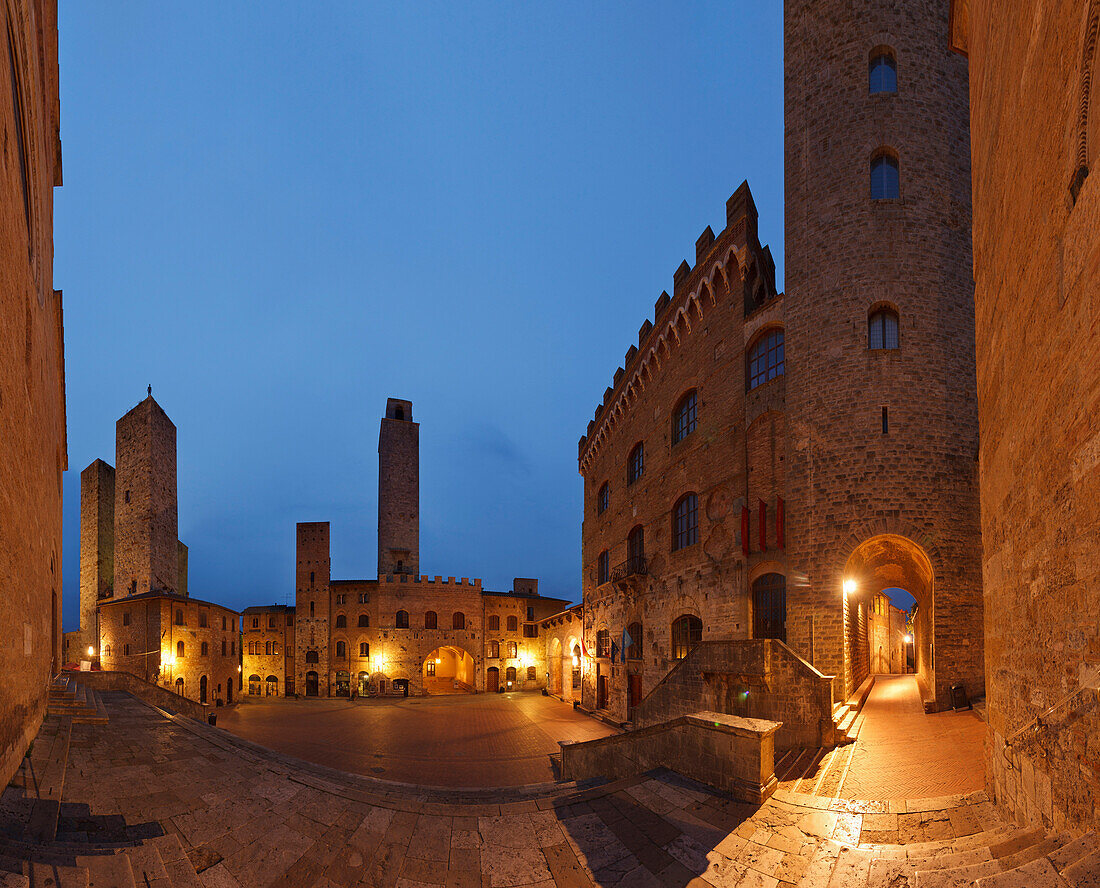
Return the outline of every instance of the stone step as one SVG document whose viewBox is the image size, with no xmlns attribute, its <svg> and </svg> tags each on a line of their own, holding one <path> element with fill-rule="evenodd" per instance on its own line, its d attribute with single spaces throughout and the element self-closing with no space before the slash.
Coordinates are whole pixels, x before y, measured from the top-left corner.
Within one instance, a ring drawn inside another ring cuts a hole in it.
<svg viewBox="0 0 1100 888">
<path fill-rule="evenodd" d="M 1081 860 L 1100 851 L 1100 838 L 1093 832 L 1089 832 L 1064 845 L 1059 849 L 1049 855 L 1051 862 L 1060 873 Z"/>
<path fill-rule="evenodd" d="M 88 888 L 137 888 L 129 857 L 125 854 L 109 854 L 80 857 L 76 857 L 76 866 L 87 868 L 88 876 Z"/>
<path fill-rule="evenodd" d="M 1075 888 L 1088 888 L 1092 886 L 1100 885 L 1100 850 L 1096 850 L 1085 855 L 1067 866 L 1061 873 L 1064 881 Z"/>
<path fill-rule="evenodd" d="M 25 862 L 24 867 L 24 875 L 28 877 L 30 888 L 89 888 L 89 873 L 86 867 L 33 862 Z"/>
<path fill-rule="evenodd" d="M 154 846 L 158 853 L 170 880 L 170 884 L 176 888 L 204 888 L 193 866 L 187 857 L 177 835 L 173 834 L 168 834 L 163 836 L 155 837 L 144 844 Z"/>
<path fill-rule="evenodd" d="M 146 843 L 135 847 L 127 849 L 124 853 L 129 857 L 136 884 L 141 888 L 148 886 L 152 888 L 166 888 L 173 883 L 156 846 L 150 843 Z"/>
</svg>

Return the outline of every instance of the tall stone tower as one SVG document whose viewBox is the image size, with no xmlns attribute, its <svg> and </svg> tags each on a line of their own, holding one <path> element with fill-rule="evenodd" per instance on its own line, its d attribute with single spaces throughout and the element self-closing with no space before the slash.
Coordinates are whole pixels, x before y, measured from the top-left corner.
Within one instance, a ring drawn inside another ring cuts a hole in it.
<svg viewBox="0 0 1100 888">
<path fill-rule="evenodd" d="M 378 450 L 379 456 L 378 529 L 378 576 L 405 573 L 417 576 L 419 569 L 419 425 L 412 421 L 412 401 L 392 399 L 387 400 L 385 417 L 381 421 Z"/>
<path fill-rule="evenodd" d="M 115 597 L 152 591 L 176 593 L 179 588 L 179 565 L 176 456 L 176 428 L 161 407 L 150 395 L 116 423 L 115 513 L 114 518 L 114 585 Z"/>
<path fill-rule="evenodd" d="M 328 522 L 297 523 L 295 635 L 295 690 L 299 695 L 314 696 L 329 696 L 331 683 L 329 640 L 330 636 L 330 527 Z"/>
<path fill-rule="evenodd" d="M 788 641 L 822 671 L 839 676 L 833 693 L 839 698 L 860 684 L 869 672 L 866 618 L 870 595 L 884 588 L 902 587 L 916 597 L 915 666 L 939 706 L 946 704 L 949 686 L 960 681 L 971 696 L 983 692 L 981 550 L 977 494 L 977 428 L 970 218 L 970 152 L 966 61 L 949 51 L 947 0 L 786 0 L 784 12 L 786 248 L 785 345 L 787 409 Z"/>
<path fill-rule="evenodd" d="M 97 636 L 96 612 L 98 599 L 112 593 L 114 578 L 114 538 L 115 470 L 101 459 L 97 459 L 81 472 L 80 488 L 81 529 L 79 584 L 81 647 L 92 646 L 98 651 L 100 642 Z"/>
</svg>

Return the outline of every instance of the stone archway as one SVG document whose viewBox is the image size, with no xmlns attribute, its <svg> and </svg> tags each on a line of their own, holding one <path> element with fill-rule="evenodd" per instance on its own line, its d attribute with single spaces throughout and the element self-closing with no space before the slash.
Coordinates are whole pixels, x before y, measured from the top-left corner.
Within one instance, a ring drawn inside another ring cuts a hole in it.
<svg viewBox="0 0 1100 888">
<path fill-rule="evenodd" d="M 848 556 L 843 575 L 844 614 L 844 660 L 848 686 L 854 691 L 871 673 L 872 655 L 868 633 L 868 623 L 874 597 L 886 589 L 899 588 L 908 591 L 914 597 L 913 639 L 914 667 L 927 698 L 936 695 L 935 650 L 935 572 L 931 559 L 923 547 L 904 536 L 893 534 L 880 534 L 863 541 Z"/>
<path fill-rule="evenodd" d="M 471 654 L 462 647 L 445 645 L 431 651 L 423 662 L 421 670 L 424 692 L 431 695 L 476 693 L 475 680 L 475 663 Z"/>
</svg>

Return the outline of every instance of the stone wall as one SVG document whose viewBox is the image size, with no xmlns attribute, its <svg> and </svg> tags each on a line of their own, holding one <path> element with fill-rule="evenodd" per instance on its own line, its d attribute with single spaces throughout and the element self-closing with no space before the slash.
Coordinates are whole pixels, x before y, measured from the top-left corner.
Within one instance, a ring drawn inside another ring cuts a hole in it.
<svg viewBox="0 0 1100 888">
<path fill-rule="evenodd" d="M 845 631 L 842 586 L 849 557 L 865 541 L 886 535 L 902 536 L 923 549 L 935 570 L 929 589 L 909 589 L 931 613 L 935 668 L 930 677 L 938 704 L 946 706 L 948 686 L 961 681 L 972 696 L 983 692 L 982 609 L 976 455 L 978 436 L 970 234 L 970 162 L 966 66 L 946 45 L 949 3 L 938 0 L 899 0 L 893 3 L 841 0 L 793 0 L 784 8 L 786 295 L 785 299 L 787 562 L 800 584 L 788 584 L 788 643 L 821 670 L 838 676 L 838 700 L 855 689 L 867 651 L 861 641 L 846 659 L 845 637 L 862 637 Z M 871 200 L 871 159 L 882 151 L 896 158 L 900 171 L 900 197 Z M 869 316 L 880 307 L 897 311 L 899 348 L 869 348 Z M 869 61 L 878 52 L 892 52 L 896 60 L 897 92 L 869 93 Z M 876 575 L 857 588 L 862 601 L 891 583 Z"/>
<path fill-rule="evenodd" d="M 540 634 L 550 677 L 548 688 L 551 693 L 568 702 L 581 702 L 582 674 L 583 657 L 580 646 L 583 629 L 583 606 L 577 605 L 543 619 L 540 625 Z"/>
<path fill-rule="evenodd" d="M 656 725 L 582 743 L 562 743 L 562 780 L 582 780 L 595 778 L 618 779 L 636 775 L 655 768 L 667 768 L 690 778 L 730 793 L 740 800 L 761 805 L 776 789 L 773 736 L 780 725 L 771 721 L 737 717 L 717 712 L 699 711 Z"/>
<path fill-rule="evenodd" d="M 775 738 L 775 748 L 830 746 L 836 742 L 832 711 L 832 677 L 820 673 L 781 642 L 772 638 L 734 641 L 705 641 L 699 644 L 645 697 L 637 711 L 635 723 L 642 726 L 654 725 L 686 715 L 700 707 L 741 717 L 773 720 L 782 724 Z"/>
<path fill-rule="evenodd" d="M 114 527 L 115 473 L 114 468 L 100 459 L 95 459 L 80 475 L 80 573 L 79 580 L 81 649 L 91 646 L 98 653 L 99 640 L 97 636 L 96 608 L 98 601 L 112 596 L 114 579 Z"/>
<path fill-rule="evenodd" d="M 5 5 L 12 46 L 11 65 L 6 64 L 0 101 L 5 160 L 0 177 L 0 440 L 0 646 L 0 674 L 4 675 L 0 704 L 0 785 L 7 785 L 43 717 L 50 675 L 60 666 L 62 601 L 62 473 L 67 467 L 62 308 L 61 293 L 53 289 L 53 188 L 61 184 L 56 1 L 12 0 Z"/>
<path fill-rule="evenodd" d="M 295 654 L 294 608 L 283 605 L 249 607 L 242 615 L 242 663 L 241 694 L 251 696 L 287 696 L 296 693 L 294 660 Z M 258 691 L 250 686 L 253 675 L 257 676 L 260 684 Z"/>
<path fill-rule="evenodd" d="M 307 675 L 316 673 L 317 692 L 318 696 L 329 696 L 332 692 L 329 676 L 331 669 L 329 644 L 331 636 L 330 609 L 330 590 L 329 525 L 327 521 L 297 524 L 295 627 L 295 687 L 298 694 L 305 695 L 312 691 L 312 682 L 307 686 Z"/>
<path fill-rule="evenodd" d="M 186 697 L 178 695 L 163 687 L 145 681 L 132 673 L 124 671 L 95 671 L 91 672 L 72 672 L 71 679 L 99 692 L 110 691 L 124 691 L 161 709 L 199 720 L 205 721 L 210 713 L 216 711 L 214 706 L 201 704 Z"/>
<path fill-rule="evenodd" d="M 989 0 L 955 3 L 954 46 L 969 52 L 974 180 L 974 269 L 977 313 L 978 389 L 981 426 L 981 493 L 984 557 L 986 659 L 989 732 L 987 774 L 994 797 L 1021 821 L 1060 828 L 1100 827 L 1100 704 L 1094 691 L 1080 692 L 1047 717 L 1040 731 L 1026 730 L 1006 754 L 1005 741 L 1080 688 L 1100 684 L 1100 406 L 1100 86 L 1097 50 L 1100 2 L 1019 0 L 1010 16 Z"/>
</svg>

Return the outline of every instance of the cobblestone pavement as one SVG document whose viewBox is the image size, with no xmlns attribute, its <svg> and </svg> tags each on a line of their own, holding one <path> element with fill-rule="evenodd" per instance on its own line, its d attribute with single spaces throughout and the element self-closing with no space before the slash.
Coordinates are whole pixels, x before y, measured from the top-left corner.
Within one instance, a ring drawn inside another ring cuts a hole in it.
<svg viewBox="0 0 1100 888">
<path fill-rule="evenodd" d="M 983 875 L 982 888 L 1081 888 L 1100 875 L 1097 838 L 1023 830 L 1005 823 L 983 793 L 918 800 L 846 802 L 779 790 L 763 807 L 746 804 L 665 771 L 597 785 L 562 784 L 489 790 L 425 789 L 340 772 L 290 758 L 188 718 L 169 716 L 125 694 L 107 694 L 108 725 L 72 724 L 57 841 L 42 849 L 7 839 L 25 800 L 16 783 L 5 789 L 0 807 L 0 871 L 12 855 L 48 858 L 47 879 L 34 882 L 35 864 L 28 864 L 21 885 L 226 888 L 590 888 L 594 886 L 704 888 L 912 888 L 958 888 Z M 160 849 L 180 849 L 164 868 Z"/>
<path fill-rule="evenodd" d="M 985 724 L 971 711 L 924 714 L 915 675 L 878 676 L 862 711 L 863 722 L 840 793 L 841 797 L 853 799 L 883 799 L 912 798 L 977 791 L 984 786 L 984 750 Z"/>
<path fill-rule="evenodd" d="M 559 752 L 558 740 L 582 741 L 614 734 L 613 728 L 573 710 L 572 706 L 536 692 L 350 701 L 346 699 L 247 701 L 218 715 L 218 725 L 239 736 L 288 755 L 344 771 L 396 781 L 439 786 L 470 787 L 514 786 L 555 780 L 548 755 Z"/>
</svg>

